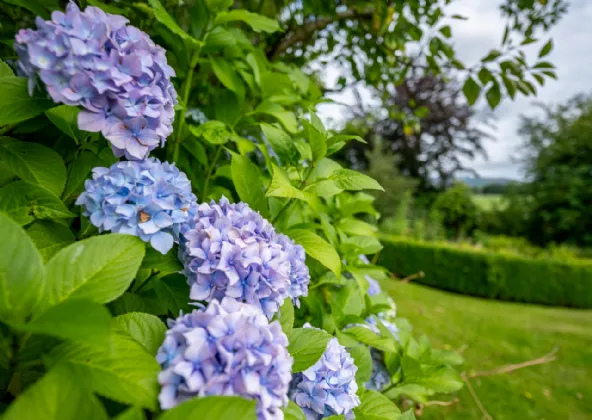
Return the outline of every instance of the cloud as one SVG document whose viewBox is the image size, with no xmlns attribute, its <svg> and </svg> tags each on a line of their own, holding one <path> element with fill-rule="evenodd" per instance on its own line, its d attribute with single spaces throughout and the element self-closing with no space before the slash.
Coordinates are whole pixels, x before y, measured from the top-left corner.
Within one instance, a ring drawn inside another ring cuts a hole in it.
<svg viewBox="0 0 592 420">
<path fill-rule="evenodd" d="M 506 98 L 494 113 L 496 120 L 496 129 L 492 133 L 494 140 L 485 140 L 485 147 L 489 156 L 489 161 L 479 158 L 466 163 L 481 175 L 495 177 L 523 178 L 523 168 L 517 160 L 519 147 L 521 140 L 517 134 L 521 114 L 531 115 L 537 112 L 532 105 L 535 101 L 550 103 L 562 103 L 576 94 L 592 90 L 591 78 L 592 56 L 590 52 L 592 40 L 592 0 L 572 0 L 567 14 L 550 32 L 541 36 L 542 41 L 552 36 L 554 44 L 554 49 L 547 59 L 557 66 L 558 81 L 548 80 L 544 87 L 539 87 L 537 97 L 519 98 L 514 101 Z M 449 7 L 449 14 L 459 13 L 469 19 L 451 21 L 457 52 L 461 59 L 469 64 L 477 62 L 491 49 L 499 46 L 504 30 L 504 21 L 500 15 L 498 7 L 501 1 L 458 0 Z M 343 105 L 324 105 L 320 110 L 321 117 L 337 121 L 344 118 L 346 109 Z M 332 98 L 347 104 L 355 104 L 355 99 L 350 91 Z M 535 59 L 540 44 L 535 44 L 526 52 L 531 61 Z M 336 68 L 326 71 L 331 79 L 335 78 L 340 69 Z"/>
</svg>

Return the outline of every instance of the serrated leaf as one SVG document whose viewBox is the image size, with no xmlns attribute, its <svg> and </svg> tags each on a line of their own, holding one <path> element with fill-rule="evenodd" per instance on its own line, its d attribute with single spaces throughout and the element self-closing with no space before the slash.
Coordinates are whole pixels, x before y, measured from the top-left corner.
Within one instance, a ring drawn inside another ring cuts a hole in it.
<svg viewBox="0 0 592 420">
<path fill-rule="evenodd" d="M 75 236 L 68 227 L 56 222 L 45 220 L 38 220 L 31 224 L 27 229 L 27 233 L 31 238 L 45 263 L 57 252 L 75 241 Z"/>
<path fill-rule="evenodd" d="M 310 144 L 312 153 L 313 161 L 317 162 L 327 155 L 327 144 L 326 133 L 320 132 L 314 125 L 310 123 L 306 120 L 301 120 L 304 127 L 304 135 Z"/>
<path fill-rule="evenodd" d="M 353 358 L 358 369 L 356 373 L 356 380 L 358 384 L 364 384 L 371 378 L 372 372 L 373 363 L 372 358 L 370 351 L 368 347 L 363 345 L 359 345 L 354 347 L 348 348 L 348 352 Z"/>
<path fill-rule="evenodd" d="M 341 274 L 341 260 L 338 254 L 335 250 L 333 246 L 312 231 L 303 229 L 292 229 L 286 234 L 295 242 L 303 246 L 306 252 L 306 254 L 318 261 L 333 272 L 339 278 Z"/>
<path fill-rule="evenodd" d="M 293 329 L 294 321 L 294 308 L 290 297 L 287 297 L 280 308 L 279 314 L 279 321 L 282 327 L 283 332 L 289 337 Z"/>
<path fill-rule="evenodd" d="M 180 311 L 189 312 L 192 308 L 189 304 L 189 286 L 185 277 L 179 274 L 174 274 L 160 279 L 156 279 L 153 281 L 154 291 L 160 302 L 167 308 L 169 312 L 175 316 L 177 316 Z"/>
<path fill-rule="evenodd" d="M 49 420 L 107 420 L 108 418 L 101 403 L 80 381 L 73 377 L 71 368 L 66 365 L 61 365 L 53 368 L 41 379 L 22 393 L 17 398 L 8 408 L 2 418 L 8 420 L 40 419 Z"/>
<path fill-rule="evenodd" d="M 134 312 L 115 317 L 112 321 L 113 327 L 126 332 L 145 348 L 151 355 L 155 356 L 160 346 L 162 345 L 167 327 L 158 317 L 145 313 Z"/>
<path fill-rule="evenodd" d="M 256 401 L 234 396 L 212 396 L 208 397 L 194 398 L 183 403 L 178 406 L 163 413 L 158 420 L 183 420 L 204 418 L 204 413 L 207 413 L 207 419 L 234 420 L 257 420 L 256 411 Z"/>
<path fill-rule="evenodd" d="M 140 406 L 154 411 L 157 406 L 157 398 L 159 389 L 157 379 L 160 367 L 155 358 L 141 345 L 127 333 L 115 329 L 110 333 L 110 345 L 105 348 L 74 343 L 65 343 L 55 348 L 48 358 L 53 364 L 60 363 L 66 363 L 71 366 L 75 376 L 98 394 L 122 403 Z"/>
<path fill-rule="evenodd" d="M 59 251 L 49 262 L 46 267 L 47 273 L 47 288 L 43 304 L 47 306 L 53 305 L 70 298 L 88 299 L 98 303 L 107 303 L 119 297 L 129 286 L 139 268 L 145 253 L 144 242 L 135 236 L 119 234 L 110 234 L 90 238 L 73 244 Z"/>
<path fill-rule="evenodd" d="M 297 151 L 291 138 L 287 133 L 280 128 L 266 123 L 259 124 L 265 137 L 265 138 L 269 143 L 274 151 L 276 152 L 280 159 L 289 162 L 293 161 L 295 159 Z"/>
<path fill-rule="evenodd" d="M 245 156 L 234 153 L 232 153 L 231 168 L 230 166 L 233 183 L 241 201 L 246 202 L 254 210 L 260 212 L 263 217 L 268 217 L 269 213 L 264 187 L 261 177 L 260 169 Z"/>
<path fill-rule="evenodd" d="M 60 155 L 53 150 L 40 144 L 16 141 L 5 145 L 0 149 L 0 157 L 5 168 L 6 168 L 23 180 L 40 185 L 57 196 L 61 194 L 66 181 L 66 167 Z"/>
<path fill-rule="evenodd" d="M 259 14 L 250 12 L 243 9 L 235 9 L 228 12 L 223 12 L 218 14 L 215 21 L 216 24 L 221 24 L 233 21 L 242 21 L 249 25 L 254 31 L 272 33 L 280 30 L 279 23 L 275 20 Z"/>
<path fill-rule="evenodd" d="M 271 183 L 266 193 L 266 197 L 275 197 L 294 198 L 306 201 L 310 199 L 310 196 L 305 192 L 292 185 L 287 175 L 282 168 L 272 164 L 273 171 L 273 175 Z"/>
<path fill-rule="evenodd" d="M 357 171 L 348 169 L 341 169 L 334 172 L 334 173 L 328 178 L 335 181 L 336 185 L 344 190 L 354 191 L 370 189 L 384 191 L 384 190 L 377 181 L 370 177 Z"/>
<path fill-rule="evenodd" d="M 361 343 L 368 345 L 382 351 L 389 352 L 396 352 L 396 347 L 395 342 L 389 338 L 384 338 L 373 332 L 369 327 L 363 326 L 352 326 L 343 331 L 346 334 L 351 336 Z"/>
<path fill-rule="evenodd" d="M 37 93 L 33 97 L 29 96 L 27 85 L 27 79 L 20 77 L 2 77 L 0 85 L 0 126 L 18 123 L 34 117 L 55 106 L 54 102 Z"/>
<path fill-rule="evenodd" d="M 58 129 L 71 138 L 78 144 L 84 134 L 78 128 L 78 116 L 80 109 L 76 107 L 67 105 L 61 105 L 46 111 L 45 114 L 47 117 Z"/>
<path fill-rule="evenodd" d="M 47 335 L 63 339 L 103 346 L 107 343 L 109 338 L 110 324 L 111 317 L 108 311 L 104 306 L 88 300 L 71 299 L 53 306 L 37 316 L 32 320 L 26 324 L 12 325 L 16 330 L 30 333 Z"/>
<path fill-rule="evenodd" d="M 214 73 L 220 82 L 228 89 L 236 93 L 239 98 L 243 99 L 245 95 L 245 88 L 244 84 L 230 62 L 223 58 L 211 56 L 210 61 Z"/>
<path fill-rule="evenodd" d="M 396 419 L 400 416 L 400 411 L 395 404 L 382 394 L 376 391 L 367 391 L 360 397 L 360 405 L 353 410 L 357 418 L 365 420 L 391 420 Z"/>
<path fill-rule="evenodd" d="M 220 145 L 225 143 L 229 141 L 233 135 L 232 131 L 228 128 L 226 124 L 220 121 L 212 120 L 198 126 L 189 125 L 189 129 L 194 136 L 203 138 L 209 143 L 215 145 Z"/>
<path fill-rule="evenodd" d="M 22 226 L 31 222 L 35 219 L 48 219 L 50 220 L 76 217 L 75 213 L 71 213 L 60 199 L 52 193 L 39 185 L 23 181 L 18 181 L 10 184 L 0 190 L 0 212 L 4 212 Z"/>
<path fill-rule="evenodd" d="M 84 182 L 91 177 L 93 168 L 103 166 L 101 159 L 93 153 L 85 149 L 69 166 L 66 184 L 62 195 L 64 202 L 75 196 L 84 190 Z"/>
<path fill-rule="evenodd" d="M 481 91 L 481 87 L 477 83 L 472 77 L 468 77 L 464 84 L 463 88 L 463 92 L 466 98 L 469 105 L 473 105 L 477 100 Z"/>
<path fill-rule="evenodd" d="M 0 212 L 0 236 L 4 244 L 0 253 L 0 320 L 21 322 L 31 313 L 43 294 L 45 271 L 42 260 L 33 243 L 22 228 L 7 216 Z"/>
<path fill-rule="evenodd" d="M 178 25 L 173 17 L 168 13 L 159 0 L 148 0 L 148 2 L 153 9 L 155 18 L 162 24 L 168 28 L 169 30 L 183 39 L 191 42 L 195 44 L 199 42 L 193 38 L 188 34 Z"/>
<path fill-rule="evenodd" d="M 292 370 L 293 373 L 301 372 L 313 365 L 318 361 L 326 349 L 328 342 L 333 337 L 325 331 L 313 328 L 294 328 L 289 337 L 289 341 L 288 350 L 290 354 L 294 359 L 294 364 Z"/>
<path fill-rule="evenodd" d="M 379 240 L 375 237 L 367 236 L 354 236 L 346 239 L 342 242 L 341 248 L 344 253 L 355 253 L 356 255 L 363 254 L 374 254 L 382 249 L 383 247 Z"/>
<path fill-rule="evenodd" d="M 150 247 L 146 251 L 145 256 L 140 267 L 140 270 L 145 269 L 149 269 L 154 270 L 154 274 L 157 274 L 160 278 L 171 274 L 181 272 L 183 267 L 177 256 L 177 249 L 176 247 L 166 254 L 163 254 Z"/>
</svg>

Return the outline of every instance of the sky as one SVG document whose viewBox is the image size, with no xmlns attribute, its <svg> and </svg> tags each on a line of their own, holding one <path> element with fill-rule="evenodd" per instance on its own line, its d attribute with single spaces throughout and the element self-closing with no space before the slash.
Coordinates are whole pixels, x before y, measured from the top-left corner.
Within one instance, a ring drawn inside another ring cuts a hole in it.
<svg viewBox="0 0 592 420">
<path fill-rule="evenodd" d="M 480 158 L 467 162 L 467 166 L 477 171 L 480 176 L 523 179 L 523 172 L 520 164 L 516 160 L 520 139 L 517 132 L 520 114 L 532 115 L 536 112 L 532 105 L 536 100 L 548 103 L 561 103 L 578 93 L 592 92 L 592 0 L 571 0 L 568 12 L 558 24 L 544 36 L 553 38 L 554 48 L 551 54 L 544 59 L 556 65 L 558 80 L 547 79 L 545 86 L 539 87 L 537 97 L 520 97 L 513 101 L 508 98 L 494 111 L 495 129 L 491 132 L 493 140 L 485 140 L 484 144 L 489 159 Z M 491 49 L 499 46 L 504 30 L 504 22 L 497 9 L 501 1 L 456 0 L 448 10 L 450 14 L 459 13 L 469 18 L 465 21 L 455 20 L 452 25 L 457 54 L 465 64 L 475 63 Z M 327 120 L 338 121 L 343 118 L 345 108 L 341 105 L 326 105 L 319 109 L 320 115 Z M 354 104 L 355 100 L 351 92 L 345 92 L 332 98 L 345 104 Z M 330 80 L 338 76 L 340 69 L 328 69 L 326 78 Z M 533 60 L 542 44 L 535 44 L 533 54 L 528 54 Z"/>
</svg>

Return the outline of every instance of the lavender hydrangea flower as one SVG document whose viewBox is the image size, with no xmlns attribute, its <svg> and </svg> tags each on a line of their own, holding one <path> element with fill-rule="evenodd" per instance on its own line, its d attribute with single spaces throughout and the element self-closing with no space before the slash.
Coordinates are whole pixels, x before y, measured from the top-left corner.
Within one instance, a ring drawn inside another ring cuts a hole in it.
<svg viewBox="0 0 592 420">
<path fill-rule="evenodd" d="M 354 418 L 352 409 L 360 404 L 360 399 L 356 394 L 358 387 L 355 378 L 357 368 L 353 359 L 343 346 L 341 346 L 336 338 L 332 338 L 329 342 L 325 351 L 321 357 L 315 364 L 304 371 L 293 375 L 289 396 L 303 411 L 307 420 L 319 420 L 325 417 L 343 414 L 348 419 Z M 305 324 L 304 327 L 311 328 L 310 324 Z"/>
<path fill-rule="evenodd" d="M 308 286 L 310 282 L 310 275 L 309 270 L 305 262 L 305 251 L 303 247 L 294 243 L 294 241 L 287 236 L 282 234 L 277 234 L 277 242 L 288 252 L 288 256 L 290 263 L 290 290 L 289 294 L 295 306 L 300 307 L 299 297 L 308 295 Z"/>
<path fill-rule="evenodd" d="M 366 389 L 371 390 L 380 391 L 387 386 L 391 384 L 391 376 L 388 370 L 385 365 L 383 352 L 382 352 L 371 347 L 370 352 L 372 359 L 372 371 L 370 379 L 365 384 Z"/>
<path fill-rule="evenodd" d="M 36 19 L 37 30 L 27 29 L 20 30 L 16 36 L 15 48 L 19 56 L 18 70 L 20 74 L 29 77 L 29 89 L 31 93 L 39 77 L 44 84 L 48 93 L 55 102 L 85 108 L 78 114 L 78 124 L 80 129 L 93 132 L 101 132 L 110 142 L 116 156 L 134 160 L 144 159 L 152 149 L 164 144 L 167 136 L 171 133 L 177 94 L 170 80 L 174 72 L 167 62 L 164 49 L 156 45 L 145 33 L 134 27 L 127 25 L 128 20 L 122 16 L 108 14 L 96 7 L 89 6 L 82 13 L 75 3 L 70 2 L 65 13 L 53 11 L 51 20 Z"/>
<path fill-rule="evenodd" d="M 287 248 L 283 246 L 291 242 L 286 238 L 279 237 L 270 223 L 244 203 L 232 204 L 224 196 L 217 205 L 213 200 L 210 204 L 204 203 L 199 206 L 195 215 L 188 225 L 183 228 L 179 256 L 184 266 L 186 276 L 191 287 L 190 299 L 201 301 L 221 300 L 225 297 L 230 297 L 242 302 L 250 303 L 261 309 L 270 319 L 278 311 L 284 300 L 294 290 L 294 298 L 306 293 L 308 279 L 300 263 L 300 249 L 292 244 Z M 295 278 L 294 285 L 290 281 Z"/>
<path fill-rule="evenodd" d="M 365 275 L 365 279 L 368 281 L 369 285 L 368 291 L 367 292 L 369 296 L 374 296 L 383 292 L 379 284 L 375 279 L 368 275 Z M 359 259 L 366 264 L 370 264 L 369 260 L 365 255 L 361 254 L 360 256 L 359 254 Z"/>
<path fill-rule="evenodd" d="M 270 323 L 262 312 L 253 306 L 225 298 L 220 302 L 212 301 L 206 309 L 196 310 L 173 321 L 169 321 L 169 329 L 156 357 L 162 368 L 158 380 L 162 388 L 159 397 L 162 409 L 169 409 L 191 398 L 218 395 L 235 395 L 257 400 L 257 415 L 259 420 L 279 420 L 284 418 L 281 408 L 288 403 L 287 393 L 289 388 L 293 360 L 286 348 L 288 341 L 278 321 Z"/>
<path fill-rule="evenodd" d="M 164 254 L 172 248 L 174 242 L 178 242 L 181 225 L 187 222 L 197 206 L 197 200 L 191 189 L 191 185 L 186 175 L 173 164 L 163 163 L 153 157 L 142 161 L 127 161 L 117 162 L 109 168 L 99 167 L 93 169 L 93 179 L 85 181 L 85 191 L 78 197 L 76 204 L 83 206 L 85 216 L 90 217 L 90 222 L 102 231 L 132 234 L 151 244 L 155 249 Z"/>
</svg>

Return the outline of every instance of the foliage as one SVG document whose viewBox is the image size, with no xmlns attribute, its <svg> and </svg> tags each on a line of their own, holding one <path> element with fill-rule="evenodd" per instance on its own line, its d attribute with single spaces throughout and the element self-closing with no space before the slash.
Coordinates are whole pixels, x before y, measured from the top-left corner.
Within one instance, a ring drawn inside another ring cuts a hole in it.
<svg viewBox="0 0 592 420">
<path fill-rule="evenodd" d="M 464 184 L 458 183 L 443 192 L 439 193 L 434 202 L 431 208 L 431 212 L 435 213 L 446 230 L 449 236 L 456 238 L 466 235 L 470 235 L 477 225 L 478 209 L 469 188 Z"/>
<path fill-rule="evenodd" d="M 592 261 L 524 257 L 509 253 L 481 250 L 470 247 L 461 247 L 445 243 L 416 241 L 411 239 L 390 237 L 385 239 L 385 247 L 381 253 L 379 261 L 394 272 L 405 277 L 421 271 L 426 275 L 416 281 L 439 288 L 470 295 L 505 300 L 561 306 L 570 306 L 584 308 L 592 307 L 591 283 L 592 277 Z"/>
<path fill-rule="evenodd" d="M 494 301 L 446 292 L 412 282 L 405 284 L 394 281 L 382 282 L 383 287 L 397 300 L 398 310 L 408 318 L 418 336 L 427 334 L 434 346 L 460 350 L 465 361 L 463 368 L 468 375 L 536 359 L 558 348 L 557 359 L 550 363 L 521 369 L 510 373 L 479 377 L 471 380 L 472 386 L 480 401 L 492 418 L 497 419 L 528 418 L 526 417 L 586 419 L 592 411 L 592 402 L 585 397 L 585 390 L 592 388 L 592 364 L 588 361 L 592 332 L 588 326 L 592 321 L 592 311 L 546 307 L 536 305 Z M 479 419 L 483 416 L 466 386 L 454 396 L 460 400 L 447 407 L 428 405 L 423 407 L 421 419 L 434 420 L 460 419 L 464 420 Z M 455 401 L 451 396 L 440 396 L 441 401 Z"/>
<path fill-rule="evenodd" d="M 531 198 L 527 236 L 533 242 L 544 245 L 552 242 L 588 246 L 592 245 L 592 216 L 589 210 L 592 202 L 592 192 L 589 187 L 592 183 L 592 146 L 590 140 L 592 129 L 592 98 L 580 95 L 561 105 L 555 106 L 539 105 L 544 115 L 522 118 L 520 133 L 524 138 L 524 156 L 530 181 L 526 189 Z"/>
</svg>

